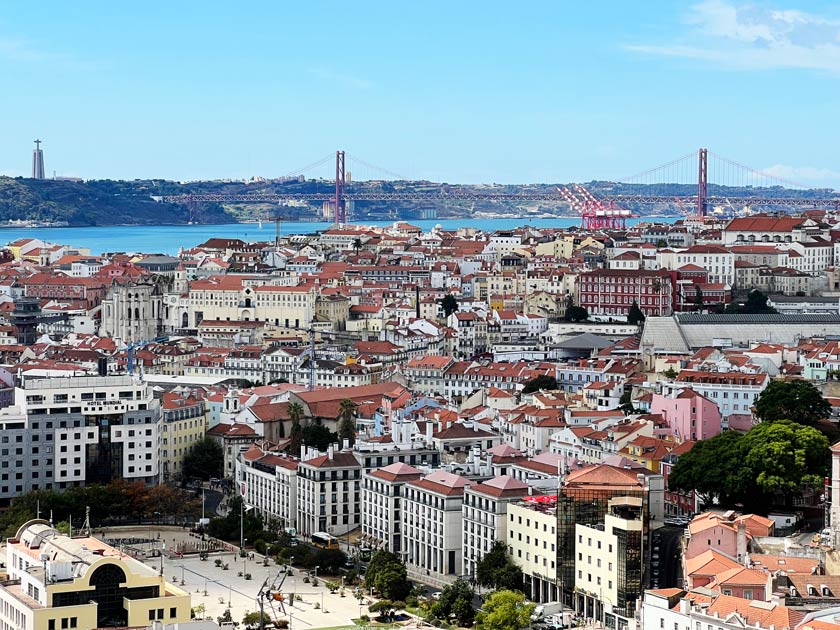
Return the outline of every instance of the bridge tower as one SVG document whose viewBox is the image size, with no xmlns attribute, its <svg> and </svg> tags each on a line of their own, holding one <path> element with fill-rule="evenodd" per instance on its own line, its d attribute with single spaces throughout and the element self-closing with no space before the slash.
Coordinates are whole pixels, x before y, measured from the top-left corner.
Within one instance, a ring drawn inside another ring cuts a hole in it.
<svg viewBox="0 0 840 630">
<path fill-rule="evenodd" d="M 345 201 L 346 187 L 345 151 L 336 151 L 335 186 L 335 196 L 334 203 L 335 215 L 335 220 L 338 225 L 343 225 L 347 222 L 346 209 L 346 199 Z"/>
<path fill-rule="evenodd" d="M 706 217 L 706 212 L 708 189 L 708 151 L 705 147 L 698 150 L 698 186 L 697 209 L 697 215 L 700 217 Z"/>
</svg>

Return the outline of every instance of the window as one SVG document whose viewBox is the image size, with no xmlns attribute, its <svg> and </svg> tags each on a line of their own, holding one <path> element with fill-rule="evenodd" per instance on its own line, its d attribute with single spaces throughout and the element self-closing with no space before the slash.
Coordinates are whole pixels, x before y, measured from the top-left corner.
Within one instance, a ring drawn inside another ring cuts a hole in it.
<svg viewBox="0 0 840 630">
<path fill-rule="evenodd" d="M 54 619 L 49 619 L 48 622 L 48 630 L 56 630 L 56 620 Z"/>
</svg>

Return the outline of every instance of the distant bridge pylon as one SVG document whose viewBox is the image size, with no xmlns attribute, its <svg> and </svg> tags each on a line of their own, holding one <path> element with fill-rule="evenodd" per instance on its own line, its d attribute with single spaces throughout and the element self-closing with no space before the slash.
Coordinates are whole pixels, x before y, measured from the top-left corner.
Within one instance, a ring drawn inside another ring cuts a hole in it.
<svg viewBox="0 0 840 630">
<path fill-rule="evenodd" d="M 682 208 L 693 208 L 698 216 L 706 216 L 710 208 L 717 209 L 737 205 L 749 210 L 753 208 L 788 209 L 820 209 L 840 211 L 840 199 L 834 191 L 821 191 L 813 196 L 785 196 L 787 191 L 808 188 L 769 173 L 750 168 L 702 148 L 660 166 L 609 184 L 609 192 L 601 191 L 591 203 L 615 209 L 616 216 L 630 216 L 630 211 L 621 208 L 644 206 L 670 206 L 676 202 Z M 462 201 L 490 203 L 531 202 L 550 202 L 575 209 L 559 188 L 548 186 L 541 190 L 511 193 L 481 192 L 455 185 L 447 185 L 440 192 L 354 190 L 344 151 L 338 150 L 334 155 L 334 180 L 321 192 L 198 193 L 160 196 L 155 199 L 172 203 L 187 204 L 192 207 L 203 202 L 280 204 L 286 202 L 317 202 L 328 204 L 336 223 L 342 225 L 348 221 L 347 211 L 348 203 L 359 201 L 441 203 Z M 291 175 L 301 177 L 309 170 L 329 164 L 333 158 L 331 154 Z M 662 194 L 649 194 L 649 188 L 655 185 L 684 188 L 684 194 L 675 194 L 663 190 Z M 724 196 L 722 187 L 743 188 L 758 193 L 745 196 Z M 400 178 L 396 174 L 355 158 L 357 162 L 387 174 L 388 178 Z M 301 180 L 288 177 L 281 180 L 280 186 Z"/>
</svg>

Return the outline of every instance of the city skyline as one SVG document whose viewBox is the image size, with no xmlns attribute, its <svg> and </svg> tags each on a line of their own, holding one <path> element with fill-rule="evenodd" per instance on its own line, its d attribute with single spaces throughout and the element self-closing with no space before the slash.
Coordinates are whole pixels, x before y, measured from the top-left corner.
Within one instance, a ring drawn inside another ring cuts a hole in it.
<svg viewBox="0 0 840 630">
<path fill-rule="evenodd" d="M 10 98 L 0 103 L 0 115 L 8 124 L 0 154 L 0 174 L 29 176 L 32 137 L 44 138 L 52 174 L 90 178 L 213 179 L 284 175 L 339 147 L 412 179 L 457 182 L 550 182 L 621 178 L 704 146 L 775 175 L 815 186 L 840 187 L 840 174 L 831 157 L 838 133 L 830 123 L 832 94 L 838 90 L 840 12 L 829 3 L 776 2 L 770 7 L 712 1 L 688 4 L 648 3 L 644 6 L 561 7 L 541 3 L 524 15 L 509 15 L 501 4 L 483 5 L 483 10 L 432 4 L 421 8 L 368 4 L 360 9 L 328 4 L 279 8 L 258 4 L 247 14 L 213 3 L 169 13 L 160 5 L 112 13 L 103 5 L 76 12 L 62 5 L 17 7 L 0 21 L 0 69 Z"/>
</svg>

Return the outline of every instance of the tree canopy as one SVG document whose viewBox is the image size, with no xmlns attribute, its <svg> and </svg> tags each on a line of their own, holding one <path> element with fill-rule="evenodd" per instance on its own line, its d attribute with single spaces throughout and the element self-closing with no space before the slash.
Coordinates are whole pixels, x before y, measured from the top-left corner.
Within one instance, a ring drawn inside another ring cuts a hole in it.
<svg viewBox="0 0 840 630">
<path fill-rule="evenodd" d="M 725 312 L 737 314 L 773 314 L 777 313 L 776 309 L 767 304 L 768 300 L 767 296 L 760 291 L 753 289 L 749 294 L 746 300 L 741 303 L 732 303 L 727 306 Z"/>
<path fill-rule="evenodd" d="M 521 592 L 509 590 L 500 590 L 491 594 L 485 601 L 476 618 L 478 630 L 521 630 L 530 626 L 531 618 L 536 606 L 532 603 L 528 603 Z"/>
<path fill-rule="evenodd" d="M 304 415 L 304 410 L 302 405 L 298 402 L 293 402 L 289 404 L 288 413 L 292 423 L 289 436 L 289 443 L 287 447 L 287 451 L 294 456 L 299 456 L 303 441 L 301 421 Z"/>
<path fill-rule="evenodd" d="M 642 324 L 645 320 L 645 316 L 641 310 L 636 300 L 634 300 L 631 305 L 628 312 L 627 319 L 628 323 L 635 325 Z"/>
<path fill-rule="evenodd" d="M 208 480 L 212 477 L 220 478 L 223 474 L 224 454 L 221 444 L 213 438 L 207 436 L 193 446 L 192 450 L 184 456 L 182 471 L 184 479 L 195 479 Z"/>
<path fill-rule="evenodd" d="M 434 617 L 446 621 L 453 617 L 458 625 L 463 627 L 472 625 L 475 617 L 475 610 L 472 603 L 475 594 L 472 588 L 464 580 L 458 580 L 445 587 L 441 593 L 440 598 L 431 608 L 431 612 Z"/>
<path fill-rule="evenodd" d="M 829 417 L 831 410 L 831 406 L 813 384 L 804 380 L 783 381 L 773 380 L 758 397 L 755 402 L 755 413 L 764 422 L 771 422 L 783 419 L 788 419 L 800 424 L 812 426 L 823 419 Z"/>
<path fill-rule="evenodd" d="M 330 445 L 338 441 L 338 434 L 330 431 L 326 426 L 315 424 L 311 424 L 304 427 L 301 433 L 302 441 L 305 446 L 316 448 L 320 451 L 326 451 Z"/>
<path fill-rule="evenodd" d="M 209 535 L 238 545 L 240 541 L 240 534 L 244 533 L 244 538 L 250 543 L 260 540 L 271 542 L 277 537 L 274 532 L 265 530 L 263 520 L 255 510 L 242 511 L 242 497 L 236 496 L 229 500 L 229 508 L 226 516 L 213 518 L 208 526 L 207 531 Z M 241 522 L 242 532 L 240 532 L 240 518 Z"/>
<path fill-rule="evenodd" d="M 588 313 L 585 308 L 575 305 L 573 296 L 569 293 L 566 298 L 566 305 L 564 318 L 568 321 L 576 322 L 588 319 Z"/>
<path fill-rule="evenodd" d="M 476 579 L 479 585 L 498 590 L 512 590 L 521 591 L 523 586 L 523 574 L 521 568 L 515 564 L 509 556 L 504 542 L 496 540 L 490 549 L 476 565 Z"/>
<path fill-rule="evenodd" d="M 459 310 L 459 306 L 457 300 L 454 295 L 450 294 L 446 294 L 439 302 L 444 312 L 445 317 L 449 317 L 453 313 Z"/>
<path fill-rule="evenodd" d="M 536 392 L 542 390 L 556 390 L 558 386 L 557 380 L 554 376 L 547 374 L 536 377 L 526 382 L 521 393 L 526 394 Z"/>
<path fill-rule="evenodd" d="M 356 434 L 356 426 L 355 417 L 357 406 L 355 402 L 348 398 L 346 398 L 341 401 L 339 409 L 338 438 L 342 445 L 346 439 L 351 447 L 355 444 Z"/>
<path fill-rule="evenodd" d="M 411 584 L 407 577 L 407 569 L 396 554 L 385 550 L 379 550 L 372 557 L 365 572 L 365 582 L 366 586 L 375 588 L 384 597 L 391 600 L 404 600 L 409 594 L 411 590 Z"/>
<path fill-rule="evenodd" d="M 709 439 L 697 442 L 690 451 L 680 456 L 669 476 L 669 488 L 673 490 L 695 490 L 706 497 L 707 502 L 716 499 L 722 505 L 731 507 L 739 503 L 759 511 L 765 511 L 773 505 L 787 505 L 792 497 L 804 487 L 819 487 L 828 471 L 830 454 L 828 439 L 816 429 L 787 420 L 780 420 L 775 422 L 761 423 L 745 434 L 729 431 Z"/>
<path fill-rule="evenodd" d="M 13 536 L 21 524 L 36 517 L 38 508 L 42 516 L 52 513 L 54 522 L 71 521 L 77 528 L 84 518 L 86 509 L 90 508 L 92 524 L 96 526 L 104 522 L 117 523 L 136 521 L 142 518 L 152 518 L 165 522 L 178 522 L 201 515 L 201 500 L 192 492 L 166 485 L 148 486 L 141 482 L 129 482 L 122 480 L 115 480 L 106 485 L 96 484 L 68 488 L 64 490 L 44 489 L 34 490 L 15 498 L 10 506 L 0 514 L 0 533 L 5 537 Z"/>
</svg>

